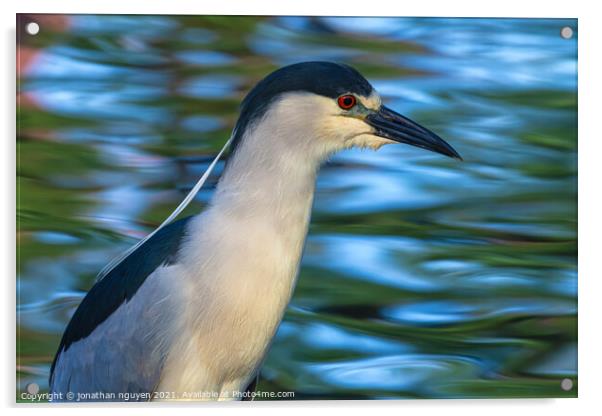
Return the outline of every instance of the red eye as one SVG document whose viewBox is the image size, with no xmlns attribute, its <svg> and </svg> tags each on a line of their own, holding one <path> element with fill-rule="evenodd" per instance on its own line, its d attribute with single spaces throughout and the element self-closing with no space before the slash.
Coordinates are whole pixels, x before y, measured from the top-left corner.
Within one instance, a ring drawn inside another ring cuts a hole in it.
<svg viewBox="0 0 602 416">
<path fill-rule="evenodd" d="M 339 107 L 345 110 L 349 110 L 350 109 L 356 105 L 356 97 L 352 95 L 343 95 L 337 98 L 339 99 L 337 100 Z"/>
</svg>

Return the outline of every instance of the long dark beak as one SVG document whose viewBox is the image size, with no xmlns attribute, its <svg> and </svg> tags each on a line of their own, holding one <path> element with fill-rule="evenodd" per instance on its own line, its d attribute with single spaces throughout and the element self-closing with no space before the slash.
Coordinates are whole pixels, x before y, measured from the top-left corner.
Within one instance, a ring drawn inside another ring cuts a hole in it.
<svg viewBox="0 0 602 416">
<path fill-rule="evenodd" d="M 401 143 L 407 144 L 442 154 L 457 159 L 462 160 L 461 156 L 446 142 L 433 132 L 423 127 L 411 120 L 399 114 L 383 105 L 379 110 L 367 116 L 365 121 L 375 129 L 376 135 L 385 138 Z"/>
</svg>

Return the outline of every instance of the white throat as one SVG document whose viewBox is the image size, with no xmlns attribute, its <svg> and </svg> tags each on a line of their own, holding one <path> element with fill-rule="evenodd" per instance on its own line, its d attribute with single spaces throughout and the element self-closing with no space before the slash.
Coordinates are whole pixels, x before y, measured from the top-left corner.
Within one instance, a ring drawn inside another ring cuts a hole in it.
<svg viewBox="0 0 602 416">
<path fill-rule="evenodd" d="M 273 222 L 283 226 L 282 232 L 291 233 L 291 225 L 300 225 L 304 229 L 297 232 L 306 232 L 314 192 L 316 176 L 319 166 L 327 154 L 325 150 L 316 148 L 311 129 L 300 129 L 293 123 L 288 127 L 276 124 L 277 116 L 264 118 L 251 127 L 242 139 L 239 147 L 231 157 L 218 186 L 211 205 L 218 206 L 240 217 L 259 219 Z"/>
</svg>

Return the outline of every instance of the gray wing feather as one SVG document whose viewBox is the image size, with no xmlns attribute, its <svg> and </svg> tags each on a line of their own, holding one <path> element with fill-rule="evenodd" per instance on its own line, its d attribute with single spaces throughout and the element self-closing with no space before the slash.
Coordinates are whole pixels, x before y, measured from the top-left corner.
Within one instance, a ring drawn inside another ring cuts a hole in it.
<svg viewBox="0 0 602 416">
<path fill-rule="evenodd" d="M 158 384 L 169 343 L 171 323 L 177 304 L 170 299 L 173 280 L 171 274 L 176 266 L 176 261 L 180 246 L 187 232 L 187 228 L 191 216 L 165 226 L 137 248 L 112 269 L 106 276 L 95 284 L 78 307 L 66 329 L 51 367 L 50 384 L 51 391 L 55 393 L 85 393 L 92 396 L 91 400 L 127 400 L 117 396 L 127 393 L 151 393 Z"/>
<path fill-rule="evenodd" d="M 160 307 L 168 294 L 162 289 L 160 274 L 166 268 L 162 267 L 148 277 L 135 296 L 129 301 L 123 304 L 88 336 L 71 344 L 67 350 L 59 353 L 51 380 L 51 390 L 55 393 L 62 393 L 64 398 L 69 391 L 75 395 L 85 394 L 84 400 L 146 400 L 158 384 L 167 351 L 168 332 L 157 327 L 157 323 L 169 324 L 171 317 L 169 308 Z M 146 393 L 146 396 L 135 398 L 137 393 Z"/>
</svg>

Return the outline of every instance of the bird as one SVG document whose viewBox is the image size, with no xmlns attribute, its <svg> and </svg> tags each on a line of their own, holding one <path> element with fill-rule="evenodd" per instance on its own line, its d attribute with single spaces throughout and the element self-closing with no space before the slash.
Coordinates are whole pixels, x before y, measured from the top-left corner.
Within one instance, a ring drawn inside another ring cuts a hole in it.
<svg viewBox="0 0 602 416">
<path fill-rule="evenodd" d="M 242 100 L 229 144 L 229 156 L 211 199 L 200 214 L 169 222 L 129 251 L 94 284 L 73 314 L 62 337 L 50 371 L 49 384 L 52 395 L 67 400 L 138 400 L 238 400 L 251 392 L 294 290 L 310 222 L 316 179 L 320 167 L 333 153 L 355 147 L 377 149 L 387 144 L 402 143 L 461 160 L 455 149 L 435 133 L 386 106 L 378 92 L 361 73 L 347 64 L 313 60 L 283 66 L 259 81 Z"/>
</svg>

